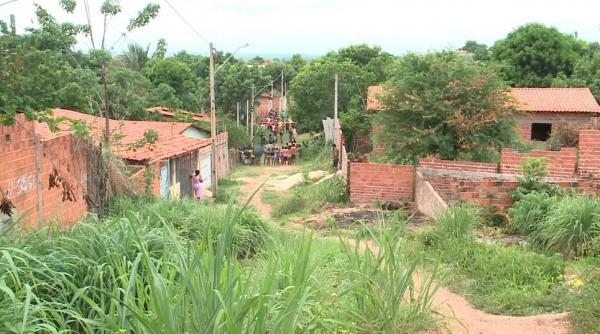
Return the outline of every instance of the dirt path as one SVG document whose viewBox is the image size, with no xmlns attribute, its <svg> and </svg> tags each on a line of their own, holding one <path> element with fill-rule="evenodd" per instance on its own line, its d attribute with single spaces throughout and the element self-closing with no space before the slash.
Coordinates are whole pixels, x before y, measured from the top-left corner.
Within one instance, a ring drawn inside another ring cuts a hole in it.
<svg viewBox="0 0 600 334">
<path fill-rule="evenodd" d="M 270 206 L 262 201 L 262 194 L 265 189 L 272 190 L 278 190 L 266 183 L 269 181 L 284 175 L 296 173 L 300 171 L 300 167 L 296 166 L 282 165 L 284 166 L 265 166 L 252 169 L 257 173 L 253 173 L 249 176 L 241 176 L 236 178 L 242 183 L 240 186 L 240 202 L 244 203 L 256 190 L 256 193 L 250 203 L 253 206 L 265 217 L 270 218 L 272 209 Z"/>
<path fill-rule="evenodd" d="M 437 311 L 445 320 L 445 324 L 437 333 L 499 334 L 566 334 L 570 332 L 570 323 L 568 313 L 552 314 L 546 314 L 524 317 L 502 316 L 489 314 L 477 309 L 463 297 L 443 287 L 439 287 L 435 295 L 433 304 Z M 255 176 L 238 178 L 244 183 L 240 186 L 241 199 L 245 201 L 257 188 L 267 181 L 282 175 L 296 172 L 300 169 L 294 166 L 257 167 Z M 267 204 L 262 202 L 261 197 L 264 186 L 255 195 L 251 203 L 258 211 L 266 217 L 271 217 L 271 207 Z M 361 244 L 361 249 L 366 250 L 367 246 L 373 251 L 377 251 L 376 246 L 372 244 Z"/>
</svg>

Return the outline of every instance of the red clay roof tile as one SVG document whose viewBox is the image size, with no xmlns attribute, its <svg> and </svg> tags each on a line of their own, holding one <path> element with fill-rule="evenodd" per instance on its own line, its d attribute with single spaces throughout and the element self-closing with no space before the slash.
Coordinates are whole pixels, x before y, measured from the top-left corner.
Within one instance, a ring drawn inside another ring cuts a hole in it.
<svg viewBox="0 0 600 334">
<path fill-rule="evenodd" d="M 166 159 L 211 145 L 210 139 L 198 139 L 185 136 L 183 132 L 190 127 L 191 123 L 170 122 L 109 120 L 111 134 L 123 137 L 113 146 L 115 153 L 123 159 L 143 162 Z M 92 139 L 96 142 L 101 142 L 103 137 L 105 120 L 99 117 L 65 109 L 53 109 L 54 117 L 65 117 L 75 120 L 84 121 L 90 128 Z M 45 141 L 70 133 L 68 124 L 63 123 L 60 125 L 61 131 L 57 132 L 51 132 L 46 123 L 36 123 L 35 131 Z M 147 144 L 140 148 L 133 150 L 130 146 L 144 137 L 144 133 L 150 129 L 154 129 L 158 134 L 158 140 L 152 145 Z"/>
<path fill-rule="evenodd" d="M 600 112 L 600 107 L 593 96 L 589 88 L 512 88 L 511 95 L 517 102 L 517 109 L 521 111 L 542 112 Z"/>
</svg>

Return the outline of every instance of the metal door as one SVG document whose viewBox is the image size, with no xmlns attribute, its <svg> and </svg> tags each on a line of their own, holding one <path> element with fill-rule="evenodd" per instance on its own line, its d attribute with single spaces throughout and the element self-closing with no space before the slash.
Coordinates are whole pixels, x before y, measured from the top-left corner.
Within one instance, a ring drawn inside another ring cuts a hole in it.
<svg viewBox="0 0 600 334">
<path fill-rule="evenodd" d="M 200 167 L 202 177 L 204 181 L 203 184 L 203 189 L 207 189 L 211 187 L 211 177 L 212 179 L 211 170 L 211 156 L 210 152 L 205 155 L 205 156 L 201 158 L 201 169 Z"/>
<path fill-rule="evenodd" d="M 177 170 L 176 177 L 177 175 L 177 181 L 180 185 L 180 197 L 192 197 L 193 195 L 192 181 L 190 176 L 193 174 L 196 169 L 197 163 L 197 152 L 193 152 L 186 155 L 177 158 L 176 162 Z"/>
<path fill-rule="evenodd" d="M 169 166 L 169 162 L 168 161 L 161 167 L 160 178 L 160 197 L 162 198 L 166 198 L 169 196 L 170 180 Z"/>
</svg>

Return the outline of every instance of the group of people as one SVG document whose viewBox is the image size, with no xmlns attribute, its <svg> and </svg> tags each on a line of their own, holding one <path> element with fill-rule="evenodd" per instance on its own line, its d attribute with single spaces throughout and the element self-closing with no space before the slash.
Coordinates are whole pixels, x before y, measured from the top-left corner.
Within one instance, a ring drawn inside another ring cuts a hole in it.
<svg viewBox="0 0 600 334">
<path fill-rule="evenodd" d="M 279 164 L 287 165 L 291 165 L 294 161 L 299 153 L 298 148 L 295 142 L 289 143 L 280 147 L 270 144 L 265 145 L 264 150 L 265 161 L 265 165 L 281 165 Z"/>
<path fill-rule="evenodd" d="M 291 143 L 295 141 L 297 137 L 298 131 L 297 133 L 296 123 L 289 119 L 286 114 L 279 113 L 275 111 L 270 111 L 265 119 L 260 122 L 260 124 L 263 128 L 267 129 L 268 134 L 268 144 L 275 144 L 278 142 L 282 145 L 286 141 Z M 286 134 L 288 138 L 285 139 Z"/>
<path fill-rule="evenodd" d="M 243 148 L 237 151 L 241 156 L 242 162 L 246 165 L 262 165 L 264 156 L 264 165 L 290 165 L 296 160 L 301 151 L 300 146 L 293 142 L 289 142 L 284 145 L 267 144 L 263 146 L 249 147 Z"/>
</svg>

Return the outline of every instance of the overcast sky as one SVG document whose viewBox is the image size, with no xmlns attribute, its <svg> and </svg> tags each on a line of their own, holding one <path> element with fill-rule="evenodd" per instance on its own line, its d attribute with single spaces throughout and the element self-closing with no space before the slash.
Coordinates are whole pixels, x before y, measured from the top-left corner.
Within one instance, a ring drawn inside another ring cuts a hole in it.
<svg viewBox="0 0 600 334">
<path fill-rule="evenodd" d="M 351 44 L 366 43 L 379 46 L 391 53 L 400 54 L 410 51 L 426 51 L 461 47 L 466 40 L 475 40 L 490 45 L 518 26 L 530 22 L 539 22 L 556 27 L 564 33 L 578 33 L 579 38 L 589 41 L 600 41 L 600 0 L 505 0 L 499 1 L 477 0 L 297 0 L 168 0 L 206 40 L 213 41 L 219 50 L 232 51 L 247 42 L 251 45 L 239 53 L 254 54 L 292 54 L 319 55 Z M 184 49 L 192 53 L 207 53 L 207 44 L 188 27 L 163 0 L 153 0 L 161 6 L 160 16 L 146 27 L 128 34 L 126 38 L 114 44 L 129 20 L 148 1 L 136 0 L 123 0 L 124 11 L 111 22 L 108 46 L 114 45 L 114 53 L 119 53 L 131 42 L 154 46 L 159 38 L 167 39 L 169 54 Z M 83 7 L 78 7 L 75 14 L 64 14 L 57 5 L 58 0 L 19 0 L 0 7 L 0 19 L 6 20 L 10 14 L 15 14 L 19 31 L 35 24 L 34 1 L 47 8 L 58 20 L 85 23 Z M 90 0 L 98 19 L 101 0 Z M 81 38 L 78 48 L 87 49 L 90 45 L 89 40 Z M 97 20 L 93 23 L 99 31 L 101 21 Z"/>
</svg>

